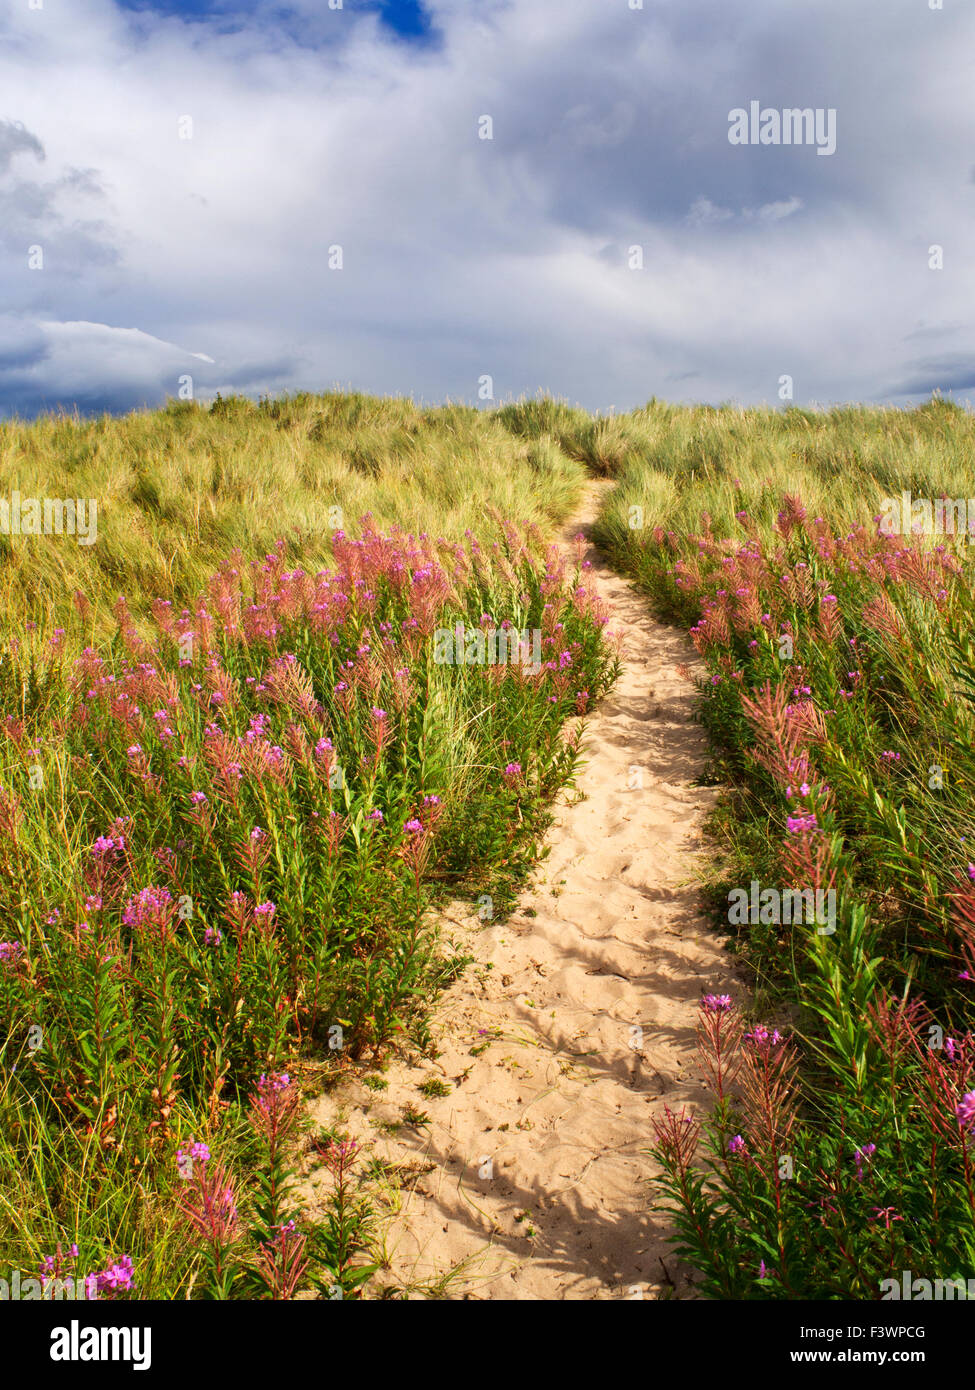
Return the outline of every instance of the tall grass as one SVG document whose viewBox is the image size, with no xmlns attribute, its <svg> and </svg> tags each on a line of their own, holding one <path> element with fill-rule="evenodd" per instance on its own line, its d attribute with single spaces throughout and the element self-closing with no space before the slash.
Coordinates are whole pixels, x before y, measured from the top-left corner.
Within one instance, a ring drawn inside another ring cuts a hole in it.
<svg viewBox="0 0 975 1390">
<path fill-rule="evenodd" d="M 700 1050 L 716 1094 L 709 1117 L 663 1116 L 655 1138 L 681 1246 L 716 1297 L 876 1297 L 885 1277 L 964 1275 L 975 1256 L 975 1055 L 970 1006 L 975 957 L 972 562 L 964 544 L 880 535 L 874 519 L 885 496 L 968 497 L 975 423 L 940 399 L 914 411 L 681 409 L 661 403 L 603 418 L 553 400 L 521 401 L 490 413 L 339 394 L 253 402 L 240 397 L 92 421 L 59 417 L 0 425 L 0 496 L 95 499 L 99 539 L 87 548 L 68 537 L 0 536 L 0 1015 L 0 1263 L 47 1279 L 90 1274 L 100 1297 L 360 1297 L 374 1272 L 371 1214 L 355 1187 L 356 1150 L 340 1133 L 307 1134 L 301 1092 L 394 1046 L 429 1047 L 425 1001 L 465 964 L 438 941 L 432 910 L 445 895 L 467 891 L 500 911 L 531 860 L 550 796 L 573 776 L 578 743 L 566 730 L 614 678 L 601 612 L 576 564 L 548 547 L 546 531 L 570 512 L 589 474 L 615 478 L 597 538 L 667 619 L 688 626 L 707 666 L 700 708 L 727 791 L 714 827 L 726 854 L 710 887 L 728 926 L 728 894 L 751 883 L 837 892 L 836 932 L 760 919 L 736 930 L 756 985 L 750 1020 L 731 999 L 702 1000 Z M 460 622 L 474 638 L 495 627 L 541 632 L 542 669 L 512 667 L 437 661 L 438 633 Z M 321 1217 L 297 1205 L 292 1183 L 310 1151 L 322 1156 L 333 1183 Z"/>
<path fill-rule="evenodd" d="M 577 563 L 555 549 L 536 522 L 562 517 L 580 488 L 582 470 L 471 410 L 420 411 L 405 402 L 312 397 L 254 405 L 244 399 L 88 423 L 51 419 L 3 428 L 4 483 L 26 496 L 91 496 L 99 499 L 98 542 L 83 548 L 67 535 L 10 537 L 2 561 L 7 637 L 0 670 L 0 1270 L 53 1281 L 89 1278 L 99 1297 L 289 1298 L 299 1291 L 358 1297 L 370 1276 L 370 1211 L 354 1190 L 355 1149 L 338 1134 L 308 1135 L 301 1098 L 346 1067 L 375 1062 L 394 1045 L 428 1049 L 427 1002 L 466 963 L 439 940 L 433 908 L 448 895 L 477 894 L 482 912 L 501 912 L 532 858 L 551 795 L 574 776 L 578 738 L 566 730 L 614 678 L 602 613 Z M 310 1147 L 333 1173 L 333 1189 L 320 1218 L 297 1205 L 292 1188 Z M 488 635 L 538 634 L 540 663 L 491 656 Z M 443 660 L 442 637 L 460 624 L 464 634 Z"/>
<path fill-rule="evenodd" d="M 409 401 L 342 394 L 316 396 L 305 394 L 255 403 L 243 397 L 218 398 L 208 409 L 192 402 L 171 402 L 168 409 L 86 420 L 63 415 L 0 423 L 0 496 L 94 499 L 97 506 L 97 544 L 86 546 L 57 537 L 52 545 L 32 536 L 0 536 L 0 614 L 55 624 L 73 590 L 80 589 L 103 615 L 122 591 L 134 602 L 143 594 L 183 604 L 198 591 L 219 562 L 236 547 L 248 556 L 263 554 L 283 539 L 288 563 L 314 568 L 329 561 L 334 531 L 356 533 L 366 513 L 378 527 L 394 526 L 455 540 L 483 525 L 487 505 L 509 518 L 551 524 L 571 512 L 585 472 L 557 450 L 515 437 L 493 415 L 458 405 L 425 410 Z"/>
<path fill-rule="evenodd" d="M 883 498 L 908 490 L 919 496 L 968 496 L 973 490 L 972 459 L 975 454 L 975 416 L 942 399 L 936 398 L 912 411 L 847 407 L 824 411 L 673 407 L 652 401 L 646 408 L 608 422 L 628 444 L 621 463 L 613 464 L 617 449 L 606 449 L 603 469 L 618 482 L 601 519 L 599 538 L 618 558 L 630 552 L 640 533 L 659 525 L 679 531 L 697 530 L 704 509 L 719 534 L 734 534 L 735 514 L 744 507 L 765 536 L 771 533 L 784 492 L 800 494 L 811 516 L 826 515 L 836 527 L 871 519 Z"/>
<path fill-rule="evenodd" d="M 716 1098 L 709 1117 L 665 1115 L 656 1125 L 656 1148 L 683 1255 L 698 1267 L 712 1296 L 736 1298 L 881 1298 L 917 1279 L 922 1298 L 941 1280 L 967 1280 L 975 1259 L 975 1041 L 972 998 L 975 958 L 973 708 L 975 673 L 973 563 L 967 535 L 887 534 L 880 508 L 885 497 L 969 498 L 972 417 L 938 400 L 914 412 L 843 410 L 827 414 L 648 410 L 642 447 L 622 465 L 599 530 L 617 564 L 637 578 L 662 614 L 687 626 L 708 670 L 699 684 L 702 719 L 711 736 L 716 773 L 730 784 L 714 828 L 725 851 L 724 872 L 711 880 L 715 905 L 753 971 L 756 992 L 748 1028 L 739 1001 L 708 995 L 701 1005 L 700 1056 Z M 785 891 L 834 894 L 835 918 L 791 920 L 775 910 Z M 761 890 L 759 913 L 737 911 L 754 882 Z"/>
</svg>

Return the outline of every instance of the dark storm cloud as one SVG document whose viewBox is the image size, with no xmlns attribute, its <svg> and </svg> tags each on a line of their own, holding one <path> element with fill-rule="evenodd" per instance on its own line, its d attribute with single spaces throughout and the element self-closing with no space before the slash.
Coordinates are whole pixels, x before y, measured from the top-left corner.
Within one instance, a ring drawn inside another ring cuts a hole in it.
<svg viewBox="0 0 975 1390">
<path fill-rule="evenodd" d="M 703 400 L 776 400 L 780 376 L 793 376 L 797 401 L 887 398 L 891 383 L 965 386 L 975 330 L 960 308 L 975 298 L 975 268 L 967 252 L 975 192 L 968 181 L 975 141 L 975 99 L 967 67 L 975 35 L 971 6 L 932 11 L 920 0 L 696 0 L 635 10 L 606 0 L 433 0 L 425 7 L 437 44 L 402 42 L 373 6 L 330 11 L 318 0 L 271 3 L 202 5 L 195 17 L 90 0 L 83 12 L 54 0 L 39 14 L 11 11 L 1 19 L 0 74 L 9 124 L 0 127 L 0 294 L 24 333 L 33 322 L 50 349 L 17 376 L 0 374 L 0 402 L 9 409 L 48 394 L 90 400 L 163 399 L 185 368 L 202 390 L 324 389 L 337 382 L 373 391 L 471 399 L 487 373 L 499 399 L 544 388 L 594 407 L 625 407 L 684 387 Z M 763 108 L 835 110 L 836 153 L 821 156 L 812 145 L 731 145 L 728 114 L 754 100 Z M 26 271 L 26 247 L 44 245 L 44 273 Z M 943 247 L 944 270 L 929 269 L 930 246 Z M 494 139 L 478 139 L 478 120 L 491 118 Z M 192 140 L 178 137 L 183 115 L 193 117 Z"/>
</svg>

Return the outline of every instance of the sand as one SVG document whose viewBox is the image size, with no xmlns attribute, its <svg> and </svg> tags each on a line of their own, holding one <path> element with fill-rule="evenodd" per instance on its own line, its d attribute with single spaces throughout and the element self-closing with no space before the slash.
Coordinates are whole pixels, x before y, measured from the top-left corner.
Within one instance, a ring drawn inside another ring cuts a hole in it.
<svg viewBox="0 0 975 1390">
<path fill-rule="evenodd" d="M 695 876 L 704 820 L 718 793 L 693 784 L 704 768 L 707 738 L 693 721 L 694 689 L 675 667 L 694 666 L 695 652 L 681 632 L 653 621 L 645 600 L 590 547 L 593 582 L 626 646 L 620 682 L 588 718 L 578 790 L 562 798 L 545 842 L 551 850 L 506 922 L 484 925 L 462 904 L 447 915 L 443 931 L 470 950 L 477 960 L 436 1003 L 432 1027 L 438 1059 L 395 1058 L 384 1073 L 389 1088 L 377 1094 L 353 1076 L 313 1103 L 313 1119 L 325 1127 L 338 1123 L 391 1168 L 380 1207 L 386 1265 L 377 1282 L 413 1287 L 419 1296 L 518 1300 L 694 1297 L 693 1285 L 668 1246 L 668 1218 L 651 1210 L 651 1116 L 664 1108 L 708 1104 L 694 1056 L 694 1035 L 701 993 L 743 993 L 723 944 L 702 916 Z M 597 512 L 601 484 L 593 484 L 562 539 L 584 532 Z M 385 1131 L 408 1104 L 427 1114 L 429 1125 Z M 432 1076 L 450 1085 L 450 1095 L 428 1098 L 417 1088 Z M 328 1176 L 313 1170 L 303 1187 L 313 1206 Z"/>
</svg>

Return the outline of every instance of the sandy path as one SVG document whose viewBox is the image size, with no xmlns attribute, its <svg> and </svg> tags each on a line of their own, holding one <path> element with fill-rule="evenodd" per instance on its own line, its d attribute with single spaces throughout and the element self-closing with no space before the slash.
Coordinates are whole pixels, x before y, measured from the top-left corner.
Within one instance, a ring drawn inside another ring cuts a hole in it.
<svg viewBox="0 0 975 1390">
<path fill-rule="evenodd" d="M 454 1270 L 441 1292 L 448 1298 L 567 1299 L 659 1297 L 662 1292 L 692 1293 L 666 1243 L 664 1221 L 649 1212 L 651 1114 L 706 1099 L 692 1057 L 698 998 L 704 991 L 739 991 L 729 959 L 699 913 L 692 857 L 715 792 L 691 784 L 703 768 L 706 737 L 692 721 L 693 691 L 674 666 L 693 662 L 694 650 L 679 632 L 654 622 L 643 599 L 589 547 L 594 582 L 627 646 L 620 682 L 589 719 L 578 786 L 587 799 L 563 802 L 545 841 L 552 850 L 507 922 L 486 927 L 458 913 L 445 923 L 445 932 L 469 946 L 477 961 L 437 1003 L 432 1032 L 441 1053 L 435 1062 L 395 1059 L 385 1074 L 389 1089 L 374 1093 L 353 1079 L 315 1103 L 314 1118 L 322 1125 L 340 1124 L 389 1165 L 386 1281 L 430 1286 Z M 584 508 L 564 531 L 567 541 L 596 516 L 601 485 L 591 485 Z M 430 1125 L 386 1130 L 408 1104 L 428 1114 Z M 450 1095 L 428 1099 L 417 1088 L 432 1076 L 450 1085 Z M 312 1200 L 321 1174 L 311 1173 L 305 1191 Z"/>
</svg>

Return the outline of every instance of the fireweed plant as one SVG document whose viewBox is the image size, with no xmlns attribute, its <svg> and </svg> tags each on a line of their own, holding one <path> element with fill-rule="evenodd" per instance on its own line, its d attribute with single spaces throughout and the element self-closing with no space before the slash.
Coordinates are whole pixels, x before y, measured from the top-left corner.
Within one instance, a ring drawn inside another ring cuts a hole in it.
<svg viewBox="0 0 975 1390">
<path fill-rule="evenodd" d="M 22 632 L 0 661 L 0 924 L 0 1130 L 0 1251 L 12 1268 L 39 1269 L 58 1244 L 79 1248 L 78 1268 L 123 1267 L 112 1296 L 276 1297 L 315 1287 L 360 1296 L 368 1219 L 351 1192 L 355 1149 L 336 1140 L 325 1155 L 335 1181 L 325 1218 L 317 1224 L 299 1210 L 291 1191 L 302 1151 L 300 1069 L 374 1060 L 398 1040 L 426 1044 L 425 1002 L 459 964 L 443 958 L 430 908 L 443 895 L 498 888 L 527 863 L 549 799 L 575 772 L 580 717 L 616 675 L 602 611 L 577 560 L 544 543 L 538 527 L 499 523 L 496 540 L 453 542 L 370 527 L 358 538 L 335 534 L 331 570 L 287 569 L 283 545 L 250 565 L 236 552 L 189 608 L 155 600 L 145 623 L 119 598 L 111 640 L 93 639 L 83 594 L 64 630 Z M 469 631 L 540 629 L 542 666 L 436 661 L 435 631 L 460 623 Z"/>
<path fill-rule="evenodd" d="M 525 439 L 507 429 L 497 413 L 457 404 L 425 408 L 411 401 L 338 392 L 300 393 L 255 402 L 240 396 L 218 397 L 212 402 L 170 401 L 167 408 L 88 418 L 60 413 L 29 420 L 0 420 L 0 500 L 9 506 L 13 497 L 81 499 L 88 522 L 95 503 L 95 539 L 81 544 L 71 535 L 44 538 L 0 532 L 0 636 L 18 636 L 26 621 L 62 627 L 73 590 L 81 589 L 91 605 L 91 630 L 101 639 L 115 630 L 111 609 L 120 593 L 166 598 L 180 610 L 193 600 L 225 557 L 238 547 L 249 557 L 265 553 L 284 537 L 290 566 L 316 570 L 330 559 L 328 537 L 370 512 L 378 529 L 401 528 L 460 540 L 468 526 L 481 535 L 486 507 L 548 526 L 569 516 L 585 483 L 585 468 L 544 439 Z"/>
<path fill-rule="evenodd" d="M 730 785 L 716 823 L 731 869 L 714 896 L 727 931 L 730 887 L 821 889 L 837 893 L 835 929 L 760 920 L 736 928 L 767 1022 L 752 1022 L 728 996 L 704 996 L 700 1008 L 699 1059 L 715 1101 L 706 1117 L 666 1112 L 654 1127 L 664 1206 L 674 1213 L 680 1254 L 701 1273 L 703 1290 L 717 1298 L 881 1298 L 884 1279 L 969 1277 L 975 1268 L 975 1041 L 972 1026 L 975 979 L 975 885 L 973 707 L 975 672 L 973 569 L 964 538 L 882 534 L 879 517 L 840 524 L 809 512 L 797 494 L 774 492 L 774 479 L 729 479 L 719 463 L 696 480 L 682 479 L 682 509 L 696 497 L 702 518 L 694 531 L 666 520 L 642 530 L 607 520 L 603 539 L 669 619 L 685 623 L 707 670 L 697 683 L 718 773 Z M 617 519 L 633 494 L 631 478 L 615 501 Z M 639 483 L 645 498 L 655 486 L 651 475 Z"/>
</svg>

